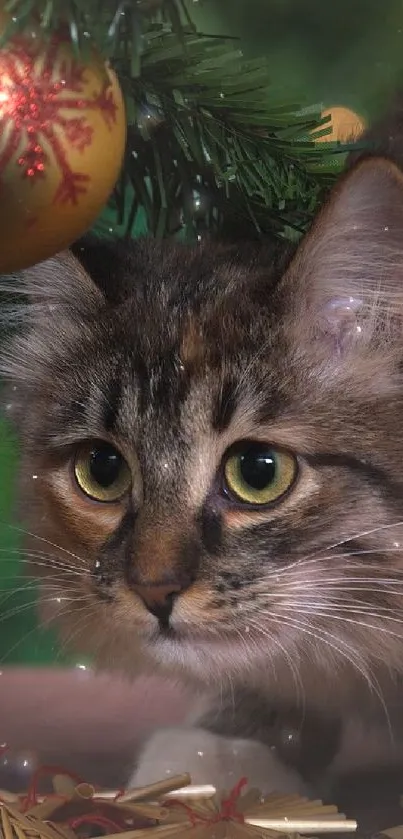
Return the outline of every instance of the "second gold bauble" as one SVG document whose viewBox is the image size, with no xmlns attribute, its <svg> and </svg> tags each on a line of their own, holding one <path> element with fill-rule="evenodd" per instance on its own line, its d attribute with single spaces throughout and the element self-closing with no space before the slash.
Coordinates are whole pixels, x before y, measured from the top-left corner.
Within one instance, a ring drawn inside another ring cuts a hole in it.
<svg viewBox="0 0 403 839">
<path fill-rule="evenodd" d="M 356 141 L 361 135 L 365 129 L 366 125 L 362 117 L 350 109 L 342 106 L 336 106 L 326 110 L 322 113 L 322 117 L 330 116 L 330 121 L 323 128 L 331 127 L 331 132 L 316 139 L 316 142 L 342 142 L 346 143 Z"/>
</svg>

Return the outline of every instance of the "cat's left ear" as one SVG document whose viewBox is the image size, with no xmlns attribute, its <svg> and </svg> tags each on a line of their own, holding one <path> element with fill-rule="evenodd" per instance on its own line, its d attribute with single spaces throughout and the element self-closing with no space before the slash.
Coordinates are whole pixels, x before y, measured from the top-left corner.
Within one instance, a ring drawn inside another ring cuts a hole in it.
<svg viewBox="0 0 403 839">
<path fill-rule="evenodd" d="M 382 158 L 369 158 L 361 162 L 341 179 L 310 231 L 299 247 L 283 280 L 291 305 L 289 327 L 291 332 L 295 330 L 299 345 L 304 337 L 326 351 L 339 356 L 357 348 L 367 349 L 397 339 L 403 344 L 403 175 L 396 165 Z"/>
<path fill-rule="evenodd" d="M 74 312 L 91 313 L 97 310 L 103 301 L 103 295 L 83 266 L 71 251 L 64 251 L 21 272 L 20 282 L 31 303 L 42 304 L 43 311 L 48 314 L 49 307 L 63 305 Z"/>
</svg>

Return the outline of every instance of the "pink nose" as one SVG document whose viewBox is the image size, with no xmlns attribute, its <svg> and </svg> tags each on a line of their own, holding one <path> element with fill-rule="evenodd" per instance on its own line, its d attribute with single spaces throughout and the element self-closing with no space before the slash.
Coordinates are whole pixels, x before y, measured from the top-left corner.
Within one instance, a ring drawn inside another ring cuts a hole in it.
<svg viewBox="0 0 403 839">
<path fill-rule="evenodd" d="M 149 612 L 156 616 L 161 624 L 167 626 L 173 608 L 174 598 L 187 586 L 183 586 L 179 584 L 162 585 L 132 585 L 133 589 L 143 602 Z"/>
</svg>

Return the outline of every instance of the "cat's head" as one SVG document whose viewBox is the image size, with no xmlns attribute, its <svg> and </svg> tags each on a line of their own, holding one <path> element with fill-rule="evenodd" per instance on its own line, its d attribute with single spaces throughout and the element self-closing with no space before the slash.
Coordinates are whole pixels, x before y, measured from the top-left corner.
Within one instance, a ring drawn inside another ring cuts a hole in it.
<svg viewBox="0 0 403 839">
<path fill-rule="evenodd" d="M 24 273 L 23 286 L 30 299 L 19 333 L 3 353 L 3 370 L 12 379 L 11 403 L 22 443 L 23 524 L 34 534 L 30 547 L 34 562 L 49 575 L 44 597 L 54 600 L 64 635 L 111 663 L 129 667 L 140 648 L 160 664 L 184 670 L 206 681 L 288 669 L 294 679 L 305 669 L 349 668 L 370 679 L 373 666 L 403 667 L 403 179 L 397 167 L 379 158 L 361 162 L 341 180 L 307 237 L 282 270 L 264 249 L 247 254 L 214 246 L 185 247 L 144 242 L 99 252 L 92 279 L 72 254 L 63 254 Z"/>
</svg>

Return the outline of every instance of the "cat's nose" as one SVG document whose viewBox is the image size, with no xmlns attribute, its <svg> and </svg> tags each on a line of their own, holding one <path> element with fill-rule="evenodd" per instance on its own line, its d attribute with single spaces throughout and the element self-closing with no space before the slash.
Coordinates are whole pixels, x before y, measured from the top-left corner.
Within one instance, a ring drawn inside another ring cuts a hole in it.
<svg viewBox="0 0 403 839">
<path fill-rule="evenodd" d="M 144 585 L 133 585 L 133 589 L 143 602 L 146 607 L 152 614 L 156 616 L 159 621 L 162 625 L 167 626 L 172 612 L 174 601 L 178 594 L 183 590 L 184 586 L 179 584 L 159 585 L 154 585 L 150 586 Z"/>
</svg>

